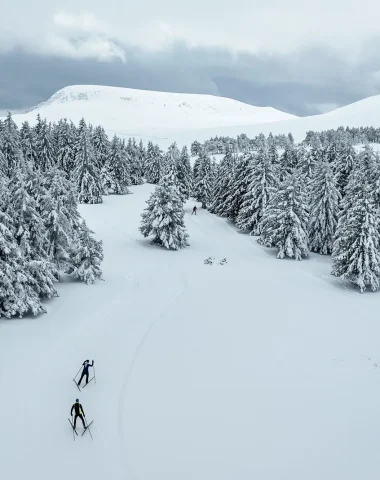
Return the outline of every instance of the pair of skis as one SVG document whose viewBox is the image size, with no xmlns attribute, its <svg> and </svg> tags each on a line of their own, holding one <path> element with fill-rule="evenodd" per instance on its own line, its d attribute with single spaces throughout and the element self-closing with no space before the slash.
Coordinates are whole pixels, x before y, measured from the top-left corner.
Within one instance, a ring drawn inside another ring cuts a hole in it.
<svg viewBox="0 0 380 480">
<path fill-rule="evenodd" d="M 82 389 L 86 387 L 92 380 L 95 380 L 95 384 L 96 383 L 96 379 L 95 374 L 89 381 L 89 382 L 84 384 L 82 387 Z M 74 377 L 73 380 L 79 391 L 81 392 L 81 388 L 80 387 L 76 381 L 76 380 Z"/>
<path fill-rule="evenodd" d="M 90 422 L 90 423 L 86 425 L 86 427 L 82 433 L 81 435 L 82 437 L 87 430 L 88 430 L 90 434 L 92 440 L 93 440 L 92 433 L 91 435 L 91 430 L 88 428 L 92 425 L 93 421 Z M 78 436 L 78 434 L 70 418 L 68 418 L 68 420 L 73 430 L 73 436 L 75 442 L 75 436 Z"/>
</svg>

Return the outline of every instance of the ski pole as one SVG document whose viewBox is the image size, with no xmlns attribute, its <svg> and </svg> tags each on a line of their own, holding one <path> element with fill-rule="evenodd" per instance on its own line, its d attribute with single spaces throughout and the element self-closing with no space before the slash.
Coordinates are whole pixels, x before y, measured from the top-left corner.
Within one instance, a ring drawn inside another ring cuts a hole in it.
<svg viewBox="0 0 380 480">
<path fill-rule="evenodd" d="M 74 378 L 75 380 L 76 378 L 80 372 L 82 368 L 82 366 L 81 366 Z"/>
<path fill-rule="evenodd" d="M 96 379 L 95 372 L 95 368 L 93 365 L 94 373 L 94 377 L 95 383 L 96 385 Z"/>
</svg>

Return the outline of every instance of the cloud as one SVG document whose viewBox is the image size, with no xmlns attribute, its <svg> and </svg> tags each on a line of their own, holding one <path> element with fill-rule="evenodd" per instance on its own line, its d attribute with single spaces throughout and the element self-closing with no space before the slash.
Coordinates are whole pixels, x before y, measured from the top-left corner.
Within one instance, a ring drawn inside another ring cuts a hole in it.
<svg viewBox="0 0 380 480">
<path fill-rule="evenodd" d="M 335 106 L 340 106 L 380 92 L 380 62 L 376 57 L 367 58 L 359 64 L 353 64 L 326 48 L 309 48 L 292 55 L 233 53 L 228 49 L 211 47 L 191 47 L 181 41 L 162 51 L 153 52 L 131 46 L 125 47 L 125 63 L 118 56 L 107 60 L 106 64 L 94 58 L 33 54 L 24 49 L 0 54 L 0 63 L 3 67 L 0 79 L 0 110 L 26 109 L 46 99 L 59 89 L 72 84 L 94 84 L 178 92 L 213 94 L 229 97 L 258 106 L 270 106 L 299 115 L 309 115 L 323 112 Z"/>
</svg>

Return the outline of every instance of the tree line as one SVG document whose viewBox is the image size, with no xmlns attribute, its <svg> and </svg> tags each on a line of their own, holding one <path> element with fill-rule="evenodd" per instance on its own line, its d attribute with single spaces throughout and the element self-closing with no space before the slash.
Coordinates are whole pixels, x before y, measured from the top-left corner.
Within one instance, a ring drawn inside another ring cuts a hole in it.
<svg viewBox="0 0 380 480">
<path fill-rule="evenodd" d="M 262 246 L 277 248 L 277 258 L 289 257 L 298 260 L 309 256 L 310 251 L 325 255 L 332 255 L 332 274 L 352 282 L 363 291 L 368 287 L 376 291 L 380 286 L 380 157 L 367 142 L 357 154 L 352 138 L 343 131 L 333 141 L 323 142 L 316 135 L 311 141 L 311 147 L 303 143 L 297 145 L 289 138 L 281 154 L 271 135 L 267 138 L 262 136 L 254 151 L 239 155 L 231 151 L 227 152 L 219 165 L 215 166 L 206 150 L 200 149 L 193 168 L 193 196 L 213 213 L 231 219 L 240 231 L 258 236 L 258 241 Z"/>
</svg>

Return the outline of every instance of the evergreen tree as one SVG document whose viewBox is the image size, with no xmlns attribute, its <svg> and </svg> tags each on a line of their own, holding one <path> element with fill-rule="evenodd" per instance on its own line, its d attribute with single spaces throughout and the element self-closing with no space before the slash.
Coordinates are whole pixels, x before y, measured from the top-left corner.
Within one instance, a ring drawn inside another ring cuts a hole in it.
<svg viewBox="0 0 380 480">
<path fill-rule="evenodd" d="M 258 243 L 267 247 L 276 247 L 278 250 L 277 258 L 282 259 L 286 257 L 294 258 L 298 260 L 309 255 L 307 229 L 308 221 L 307 198 L 306 191 L 302 177 L 299 173 L 295 171 L 290 175 L 288 175 L 273 194 L 265 211 L 261 226 L 261 235 Z"/>
<path fill-rule="evenodd" d="M 249 186 L 249 177 L 248 173 L 250 170 L 250 165 L 252 161 L 252 155 L 246 154 L 239 159 L 235 167 L 234 172 L 230 194 L 229 195 L 226 200 L 228 207 L 226 213 L 227 216 L 236 222 L 239 214 L 246 194 L 247 194 Z M 269 147 L 268 149 L 268 155 L 269 153 Z"/>
<path fill-rule="evenodd" d="M 59 121 L 57 127 L 57 166 L 63 171 L 67 174 L 70 179 L 75 167 L 75 152 L 74 147 L 76 136 L 76 131 L 74 137 L 72 129 L 69 123 L 68 123 L 66 119 Z"/>
<path fill-rule="evenodd" d="M 341 195 L 343 197 L 346 186 L 347 186 L 350 174 L 354 167 L 356 160 L 357 155 L 351 141 L 346 141 L 339 145 L 335 162 L 333 165 L 337 183 Z"/>
<path fill-rule="evenodd" d="M 109 153 L 110 147 L 110 143 L 107 134 L 102 126 L 97 126 L 94 130 L 92 138 L 92 142 L 96 159 L 97 167 L 101 172 L 106 163 Z"/>
<path fill-rule="evenodd" d="M 17 126 L 13 120 L 11 115 L 9 112 L 3 124 L 2 135 L 2 140 L 1 144 L 2 152 L 4 159 L 2 163 L 4 162 L 6 166 L 6 174 L 10 177 L 17 166 L 19 165 L 22 158 L 22 154 L 20 136 Z"/>
<path fill-rule="evenodd" d="M 223 216 L 228 216 L 229 207 L 226 201 L 232 193 L 232 185 L 234 177 L 234 167 L 236 163 L 236 158 L 231 151 L 227 151 L 219 166 L 212 197 L 212 203 L 210 206 L 210 212 Z M 198 182 L 201 182 L 201 177 Z"/>
<path fill-rule="evenodd" d="M 78 243 L 75 247 L 72 256 L 70 274 L 74 277 L 88 284 L 93 284 L 96 279 L 102 279 L 102 272 L 100 266 L 103 259 L 103 247 L 101 241 L 96 241 L 92 235 L 94 233 L 89 229 L 84 221 L 83 221 L 78 231 L 78 235 L 77 239 Z"/>
<path fill-rule="evenodd" d="M 26 120 L 22 125 L 20 132 L 21 147 L 24 159 L 31 163 L 31 165 L 35 165 L 36 161 L 35 143 L 35 139 L 33 130 Z"/>
<path fill-rule="evenodd" d="M 190 157 L 186 146 L 184 146 L 180 154 L 177 159 L 176 164 L 177 179 L 179 191 L 182 199 L 185 201 L 189 199 L 192 187 L 192 174 L 190 161 Z"/>
<path fill-rule="evenodd" d="M 38 116 L 38 121 L 35 129 L 36 137 L 35 150 L 36 154 L 37 166 L 41 171 L 47 171 L 55 165 L 54 152 L 50 130 L 46 120 L 42 120 Z"/>
<path fill-rule="evenodd" d="M 359 287 L 362 293 L 368 286 L 374 291 L 379 288 L 380 270 L 380 249 L 379 226 L 379 210 L 375 205 L 373 200 L 372 187 L 367 184 L 361 184 L 359 194 L 355 201 L 351 203 L 351 207 L 347 215 L 342 216 L 339 221 L 334 244 L 333 253 L 333 262 L 332 275 L 348 280 Z"/>
<path fill-rule="evenodd" d="M 75 150 L 76 154 L 75 159 L 75 168 L 73 172 L 72 178 L 77 188 L 80 203 L 89 203 L 91 204 L 102 203 L 102 192 L 103 188 L 101 182 L 100 172 L 98 168 L 97 160 L 95 154 L 88 129 L 85 123 L 84 118 L 80 122 Z"/>
<path fill-rule="evenodd" d="M 128 187 L 131 183 L 127 161 L 127 153 L 122 143 L 118 137 L 114 136 L 112 140 L 108 158 L 105 168 L 107 172 L 107 175 L 110 181 L 110 185 L 105 185 L 105 188 L 110 190 L 117 195 L 130 193 Z"/>
<path fill-rule="evenodd" d="M 334 237 L 337 228 L 339 209 L 339 202 L 340 196 L 333 173 L 331 163 L 320 162 L 317 166 L 311 180 L 309 196 L 311 202 L 310 209 L 309 228 L 310 250 L 324 255 L 332 253 Z"/>
<path fill-rule="evenodd" d="M 298 162 L 297 149 L 293 142 L 287 142 L 283 153 L 280 158 L 281 170 L 281 180 L 285 178 L 286 174 L 292 173 L 294 169 L 298 168 Z"/>
<path fill-rule="evenodd" d="M 247 178 L 248 186 L 247 192 L 242 199 L 240 210 L 236 222 L 238 229 L 242 231 L 248 231 L 252 235 L 259 235 L 261 231 L 261 222 L 270 199 L 271 194 L 279 182 L 277 167 L 273 165 L 270 161 L 267 147 L 264 145 L 251 160 L 248 164 Z"/>
<path fill-rule="evenodd" d="M 197 177 L 195 180 L 194 190 L 195 196 L 197 201 L 202 203 L 202 208 L 208 208 L 211 202 L 212 198 L 212 167 L 210 158 L 206 152 L 202 150 L 199 156 L 199 167 L 197 173 Z"/>
<path fill-rule="evenodd" d="M 162 246 L 168 249 L 172 249 L 177 250 L 188 245 L 188 237 L 184 222 L 184 214 L 183 203 L 175 184 L 175 176 L 172 169 L 162 180 L 150 197 L 147 203 L 148 207 L 143 211 L 140 232 L 146 237 L 153 235 L 152 244 Z"/>
<path fill-rule="evenodd" d="M 151 141 L 148 144 L 146 157 L 145 176 L 147 183 L 158 184 L 161 178 L 162 172 L 162 164 L 163 160 L 162 157 L 162 153 L 157 145 L 155 147 Z"/>
<path fill-rule="evenodd" d="M 13 235 L 13 227 L 11 218 L 0 209 L 0 315 L 9 318 L 16 315 L 22 316 L 30 311 L 35 315 L 45 311 L 42 306 L 37 290 L 36 282 L 32 274 L 29 264 L 22 255 L 20 250 Z"/>
</svg>

